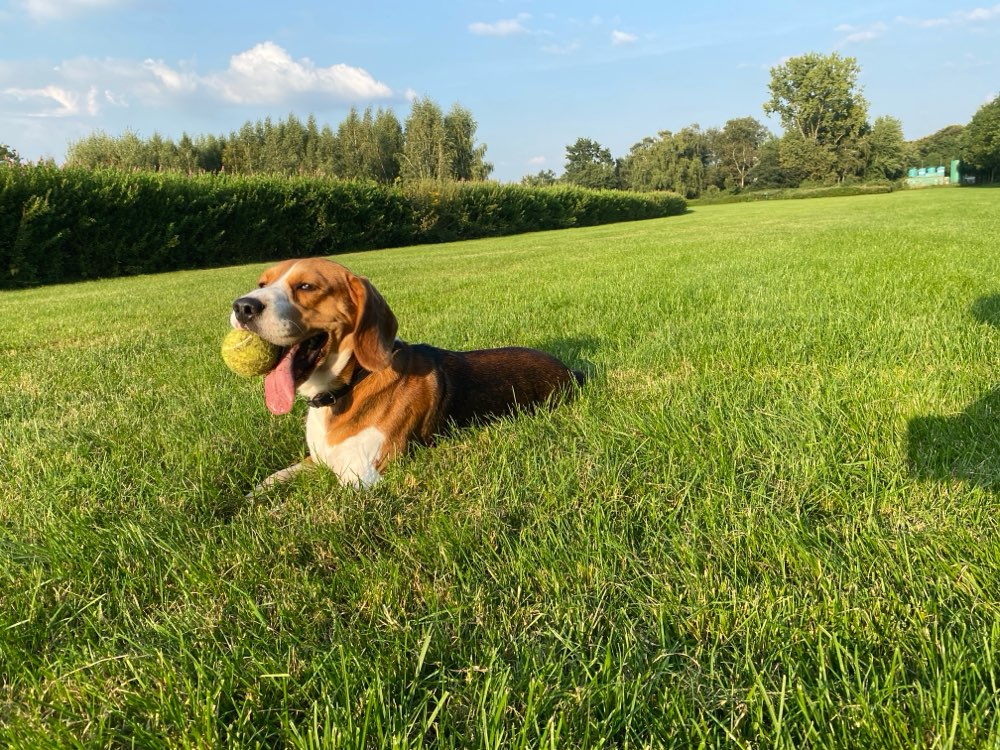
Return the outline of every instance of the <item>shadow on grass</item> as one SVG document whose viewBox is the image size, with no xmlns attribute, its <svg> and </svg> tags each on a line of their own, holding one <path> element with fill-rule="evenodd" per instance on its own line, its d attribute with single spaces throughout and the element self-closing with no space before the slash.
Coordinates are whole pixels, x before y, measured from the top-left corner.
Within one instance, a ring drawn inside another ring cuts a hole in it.
<svg viewBox="0 0 1000 750">
<path fill-rule="evenodd" d="M 958 479 L 994 490 L 1000 490 L 1000 386 L 957 415 L 919 417 L 910 421 L 908 428 L 908 457 L 911 474 L 917 478 L 943 481 Z"/>
<path fill-rule="evenodd" d="M 925 416 L 912 419 L 908 425 L 907 450 L 910 473 L 917 478 L 944 481 L 958 479 L 995 491 L 1000 490 L 1000 385 L 969 406 L 961 414 L 946 416 Z M 970 310 L 971 315 L 980 322 L 1000 328 L 1000 293 L 976 299 Z"/>
<path fill-rule="evenodd" d="M 970 310 L 971 314 L 977 321 L 998 327 L 1000 327 L 1000 293 L 979 298 L 973 304 Z"/>
<path fill-rule="evenodd" d="M 589 382 L 593 379 L 597 372 L 597 367 L 589 358 L 600 346 L 600 341 L 592 337 L 586 336 L 555 338 L 545 340 L 537 344 L 537 348 L 556 357 L 572 369 L 582 371 Z"/>
</svg>

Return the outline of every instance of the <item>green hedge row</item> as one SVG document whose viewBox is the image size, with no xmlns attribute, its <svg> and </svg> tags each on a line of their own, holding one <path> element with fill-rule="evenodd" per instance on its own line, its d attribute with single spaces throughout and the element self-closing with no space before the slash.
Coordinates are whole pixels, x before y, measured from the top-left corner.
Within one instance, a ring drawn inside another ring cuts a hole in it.
<svg viewBox="0 0 1000 750">
<path fill-rule="evenodd" d="M 735 194 L 720 191 L 713 193 L 705 192 L 698 198 L 690 201 L 690 205 L 748 202 L 767 200 L 782 200 L 827 197 L 839 197 L 889 193 L 904 187 L 901 183 L 880 182 L 876 183 L 771 189 L 750 190 Z"/>
<path fill-rule="evenodd" d="M 376 248 L 445 241 L 676 215 L 686 210 L 685 199 L 670 193 L 638 194 L 567 187 L 537 188 L 492 183 L 432 184 L 397 187 L 314 178 L 199 176 L 106 170 L 64 169 L 45 166 L 0 167 L 0 288 L 184 269 L 191 269 Z"/>
</svg>

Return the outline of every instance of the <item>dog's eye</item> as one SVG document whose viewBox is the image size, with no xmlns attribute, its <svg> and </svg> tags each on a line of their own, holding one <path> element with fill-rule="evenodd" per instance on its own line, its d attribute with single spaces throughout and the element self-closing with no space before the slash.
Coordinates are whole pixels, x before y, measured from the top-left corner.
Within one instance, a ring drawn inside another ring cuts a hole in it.
<svg viewBox="0 0 1000 750">
<path fill-rule="evenodd" d="M 296 285 L 296 289 L 302 291 L 307 291 L 305 292 L 311 291 L 315 289 L 314 285 L 307 283 L 303 282 Z"/>
<path fill-rule="evenodd" d="M 265 282 L 262 281 L 257 284 L 258 288 L 263 288 L 266 286 Z"/>
</svg>

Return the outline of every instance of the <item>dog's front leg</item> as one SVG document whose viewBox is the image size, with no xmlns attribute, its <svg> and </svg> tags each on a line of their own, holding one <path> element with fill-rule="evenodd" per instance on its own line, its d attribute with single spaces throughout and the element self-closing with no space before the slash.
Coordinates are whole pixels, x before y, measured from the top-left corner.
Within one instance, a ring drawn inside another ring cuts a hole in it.
<svg viewBox="0 0 1000 750">
<path fill-rule="evenodd" d="M 267 477 L 254 488 L 251 492 L 246 495 L 246 499 L 252 499 L 258 495 L 262 494 L 276 484 L 286 482 L 304 470 L 314 468 L 315 464 L 311 456 L 307 456 L 303 461 L 276 472 Z"/>
</svg>

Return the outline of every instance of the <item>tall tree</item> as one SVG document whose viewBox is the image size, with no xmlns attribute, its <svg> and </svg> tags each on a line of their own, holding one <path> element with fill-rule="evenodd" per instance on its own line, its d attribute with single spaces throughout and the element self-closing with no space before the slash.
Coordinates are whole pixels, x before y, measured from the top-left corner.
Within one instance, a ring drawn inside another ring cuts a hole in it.
<svg viewBox="0 0 1000 750">
<path fill-rule="evenodd" d="M 948 166 L 952 160 L 961 158 L 962 144 L 962 138 L 964 126 L 955 124 L 947 126 L 926 137 L 908 143 L 909 166 Z"/>
<path fill-rule="evenodd" d="M 764 105 L 764 112 L 778 115 L 787 134 L 793 135 L 788 147 L 796 152 L 796 158 L 807 151 L 818 157 L 823 150 L 829 153 L 822 161 L 828 164 L 831 175 L 840 180 L 863 167 L 862 138 L 868 130 L 867 116 L 868 104 L 856 84 L 860 69 L 854 57 L 842 57 L 836 53 L 824 56 L 816 53 L 809 53 L 789 60 L 771 69 L 770 98 Z"/>
<path fill-rule="evenodd" d="M 791 184 L 796 186 L 804 182 L 817 183 L 835 182 L 838 176 L 837 157 L 835 150 L 815 140 L 805 137 L 797 129 L 786 132 L 779 140 L 780 166 Z"/>
<path fill-rule="evenodd" d="M 443 121 L 449 158 L 449 178 L 460 181 L 485 180 L 494 166 L 485 160 L 486 145 L 475 143 L 477 124 L 470 111 L 455 103 Z"/>
<path fill-rule="evenodd" d="M 761 146 L 758 160 L 748 174 L 748 182 L 756 189 L 793 187 L 801 178 L 795 175 L 790 174 L 782 164 L 781 157 L 781 139 L 772 135 Z"/>
<path fill-rule="evenodd" d="M 674 156 L 673 149 L 666 146 L 667 139 L 672 139 L 671 131 L 661 131 L 658 138 L 646 137 L 632 146 L 628 154 L 622 161 L 621 173 L 623 185 L 626 189 L 637 191 L 666 190 L 672 188 L 672 172 Z"/>
<path fill-rule="evenodd" d="M 198 170 L 197 149 L 194 142 L 185 131 L 181 137 L 177 145 L 176 158 L 173 168 L 178 169 L 191 175 Z"/>
<path fill-rule="evenodd" d="M 1000 94 L 995 99 L 980 107 L 964 130 L 962 141 L 962 158 L 966 165 L 974 171 L 980 179 L 993 183 L 1000 177 Z"/>
<path fill-rule="evenodd" d="M 656 139 L 648 137 L 633 145 L 628 156 L 622 161 L 622 184 L 629 189 L 640 191 L 657 190 L 671 190 L 687 197 L 697 197 L 712 181 L 715 157 L 712 148 L 713 141 L 718 137 L 716 131 L 704 131 L 695 123 L 676 132 L 661 131 Z"/>
<path fill-rule="evenodd" d="M 335 164 L 335 172 L 338 177 L 345 179 L 360 179 L 366 177 L 365 162 L 365 153 L 367 146 L 368 136 L 365 123 L 356 108 L 352 107 L 347 116 L 338 127 L 336 139 L 337 146 Z"/>
<path fill-rule="evenodd" d="M 750 173 L 759 161 L 761 148 L 770 136 L 768 129 L 754 118 L 749 116 L 729 120 L 714 138 L 713 148 L 717 165 L 726 187 L 743 189 L 747 186 Z"/>
<path fill-rule="evenodd" d="M 400 158 L 400 177 L 404 180 L 445 180 L 448 173 L 448 153 L 442 109 L 427 96 L 413 101 L 411 111 L 404 124 L 404 143 Z"/>
<path fill-rule="evenodd" d="M 618 186 L 616 165 L 609 150 L 594 140 L 580 137 L 574 144 L 566 147 L 566 165 L 563 177 L 565 181 L 585 187 L 610 189 Z"/>
<path fill-rule="evenodd" d="M 404 144 L 403 129 L 401 124 L 392 111 L 379 109 L 372 124 L 372 133 L 374 145 L 374 152 L 369 170 L 373 178 L 382 183 L 391 184 L 399 177 L 399 156 L 402 152 Z"/>
<path fill-rule="evenodd" d="M 905 173 L 907 154 L 906 142 L 903 134 L 901 120 L 883 115 L 875 120 L 865 142 L 866 160 L 865 175 L 866 179 L 886 179 L 893 180 L 901 178 Z"/>
</svg>

